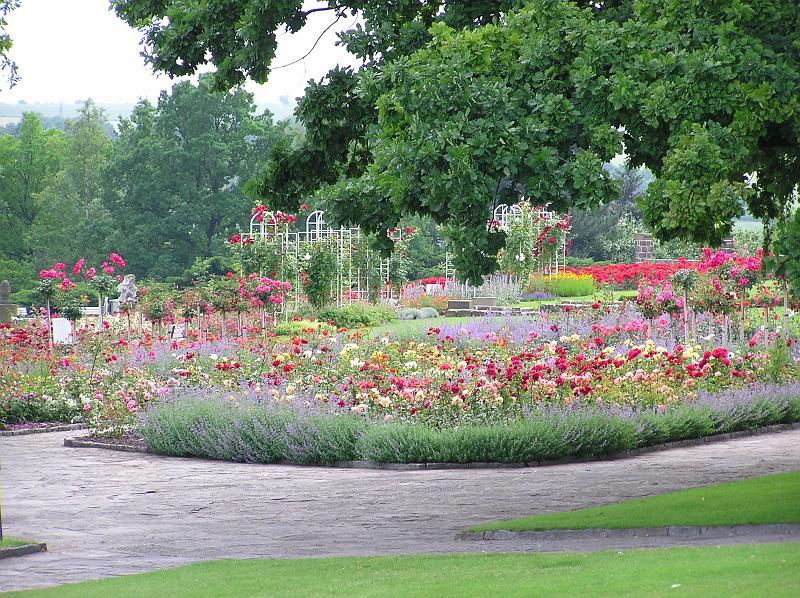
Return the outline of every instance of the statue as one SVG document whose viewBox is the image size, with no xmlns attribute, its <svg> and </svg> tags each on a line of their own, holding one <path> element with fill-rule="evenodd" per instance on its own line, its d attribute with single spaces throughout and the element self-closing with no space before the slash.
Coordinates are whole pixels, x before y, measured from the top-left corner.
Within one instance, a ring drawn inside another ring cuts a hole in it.
<svg viewBox="0 0 800 598">
<path fill-rule="evenodd" d="M 137 302 L 137 296 L 138 290 L 135 283 L 135 275 L 131 274 L 126 274 L 122 282 L 116 287 L 120 295 L 117 300 L 120 306 L 122 306 L 130 303 L 135 305 Z"/>
</svg>

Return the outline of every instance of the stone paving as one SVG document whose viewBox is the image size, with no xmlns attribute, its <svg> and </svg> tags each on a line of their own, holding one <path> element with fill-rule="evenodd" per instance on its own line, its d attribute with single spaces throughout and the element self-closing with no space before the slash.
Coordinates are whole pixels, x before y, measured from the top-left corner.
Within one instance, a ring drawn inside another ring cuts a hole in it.
<svg viewBox="0 0 800 598">
<path fill-rule="evenodd" d="M 521 541 L 464 542 L 455 540 L 455 533 L 467 524 L 606 503 L 711 483 L 735 480 L 768 473 L 800 469 L 800 429 L 648 454 L 629 459 L 526 469 L 414 471 L 363 470 L 238 464 L 91 449 L 64 448 L 62 440 L 85 432 L 67 432 L 0 438 L 3 522 L 6 534 L 48 542 L 49 553 L 0 560 L 0 591 L 57 584 L 150 570 L 206 559 L 267 557 L 274 558 L 512 550 L 572 550 L 680 544 L 682 540 L 661 538 L 637 540 L 565 541 L 544 545 Z M 755 538 L 746 541 L 776 541 L 776 537 Z"/>
</svg>

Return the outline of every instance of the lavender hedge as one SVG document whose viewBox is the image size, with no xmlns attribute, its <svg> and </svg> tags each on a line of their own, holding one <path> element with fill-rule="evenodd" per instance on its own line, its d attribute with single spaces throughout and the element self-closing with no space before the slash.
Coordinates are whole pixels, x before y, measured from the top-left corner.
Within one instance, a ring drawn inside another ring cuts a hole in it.
<svg viewBox="0 0 800 598">
<path fill-rule="evenodd" d="M 761 385 L 714 394 L 702 394 L 689 404 L 671 406 L 664 411 L 587 407 L 545 407 L 527 412 L 520 419 L 488 425 L 465 425 L 439 430 L 408 422 L 387 423 L 320 409 L 303 404 L 281 405 L 250 396 L 230 397 L 209 393 L 204 396 L 179 397 L 148 409 L 138 426 L 151 451 L 168 455 L 195 456 L 242 462 L 267 463 L 329 464 L 342 461 L 365 460 L 382 463 L 439 462 L 496 462 L 515 463 L 547 461 L 564 458 L 602 456 L 661 443 L 705 437 L 721 433 L 753 429 L 772 424 L 800 421 L 800 383 L 785 385 Z"/>
</svg>

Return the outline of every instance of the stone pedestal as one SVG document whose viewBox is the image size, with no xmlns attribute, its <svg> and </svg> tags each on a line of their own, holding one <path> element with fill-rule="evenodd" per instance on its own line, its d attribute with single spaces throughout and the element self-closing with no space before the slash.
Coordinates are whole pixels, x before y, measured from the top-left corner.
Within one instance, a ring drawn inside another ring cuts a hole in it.
<svg viewBox="0 0 800 598">
<path fill-rule="evenodd" d="M 494 307 L 497 305 L 495 297 L 475 297 L 473 300 L 473 306 L 477 308 L 480 307 Z"/>
<path fill-rule="evenodd" d="M 74 340 L 71 322 L 64 318 L 52 318 L 53 340 L 54 344 L 73 344 Z"/>
<path fill-rule="evenodd" d="M 11 292 L 11 288 L 10 284 L 7 280 L 3 280 L 0 284 L 0 323 L 6 324 L 11 322 L 13 318 L 17 315 L 18 306 L 9 301 L 9 297 Z"/>
</svg>

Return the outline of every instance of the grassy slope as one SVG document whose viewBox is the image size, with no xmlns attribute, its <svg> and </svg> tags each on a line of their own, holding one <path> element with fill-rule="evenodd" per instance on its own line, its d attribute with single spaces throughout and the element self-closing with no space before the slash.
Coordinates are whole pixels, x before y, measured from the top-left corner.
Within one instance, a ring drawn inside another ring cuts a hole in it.
<svg viewBox="0 0 800 598">
<path fill-rule="evenodd" d="M 714 485 L 613 504 L 560 513 L 554 513 L 472 527 L 469 531 L 498 530 L 522 531 L 531 530 L 604 528 L 660 527 L 674 525 L 699 525 L 708 526 L 777 523 L 800 523 L 800 471 L 766 476 L 737 482 Z"/>
<path fill-rule="evenodd" d="M 769 594 L 773 597 L 795 595 L 800 579 L 800 544 L 783 544 L 623 551 L 583 554 L 478 554 L 437 556 L 425 555 L 385 557 L 283 560 L 215 561 L 143 574 L 9 595 L 31 598 L 79 598 L 165 596 L 172 598 L 291 596 L 371 596 L 375 597 L 450 596 L 673 596 L 679 589 L 686 596 L 748 596 Z"/>
</svg>

